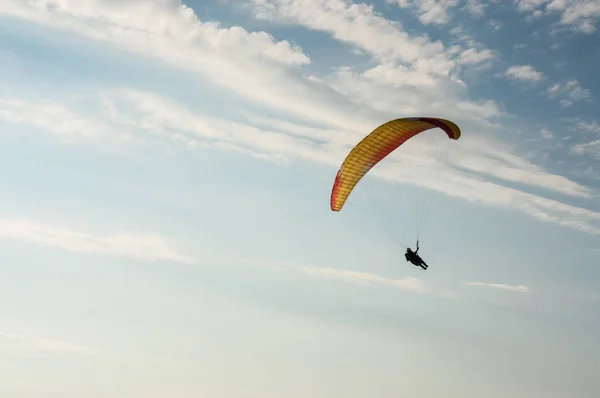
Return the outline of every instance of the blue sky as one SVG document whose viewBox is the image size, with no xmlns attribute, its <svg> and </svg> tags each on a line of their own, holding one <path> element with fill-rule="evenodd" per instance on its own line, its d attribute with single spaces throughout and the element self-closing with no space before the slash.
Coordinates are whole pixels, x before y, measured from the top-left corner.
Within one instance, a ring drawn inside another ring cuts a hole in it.
<svg viewBox="0 0 600 398">
<path fill-rule="evenodd" d="M 6 0 L 0 6 L 0 292 L 0 395 L 10 397 L 212 397 L 216 398 L 445 397 L 596 397 L 600 387 L 597 376 L 600 292 L 600 129 L 597 70 L 600 59 L 600 3 L 594 0 L 456 1 L 229 0 L 212 1 Z M 329 211 L 329 196 L 335 173 L 351 147 L 378 125 L 392 118 L 417 115 L 447 117 L 461 126 L 464 135 L 455 143 L 435 129 L 413 139 L 370 172 L 339 214 Z M 415 195 L 432 206 L 421 234 L 421 253 L 430 266 L 426 272 L 405 262 L 401 242 L 415 243 Z"/>
</svg>

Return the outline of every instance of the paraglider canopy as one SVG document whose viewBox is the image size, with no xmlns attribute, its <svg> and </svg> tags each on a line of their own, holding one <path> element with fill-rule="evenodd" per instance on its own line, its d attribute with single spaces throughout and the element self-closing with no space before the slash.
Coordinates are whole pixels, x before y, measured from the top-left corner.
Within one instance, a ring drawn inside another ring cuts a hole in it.
<svg viewBox="0 0 600 398">
<path fill-rule="evenodd" d="M 330 197 L 330 207 L 332 211 L 340 211 L 344 205 L 348 197 L 356 185 L 369 170 L 410 138 L 422 132 L 436 127 L 442 129 L 450 139 L 457 140 L 461 137 L 461 130 L 456 124 L 446 119 L 430 117 L 411 117 L 392 120 L 381 125 L 374 130 L 356 145 L 347 156 L 336 175 Z"/>
</svg>

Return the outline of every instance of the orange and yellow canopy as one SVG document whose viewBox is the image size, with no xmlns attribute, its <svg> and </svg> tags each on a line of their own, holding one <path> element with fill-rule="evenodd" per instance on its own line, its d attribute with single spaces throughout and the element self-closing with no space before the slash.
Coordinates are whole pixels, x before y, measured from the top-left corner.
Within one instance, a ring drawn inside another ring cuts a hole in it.
<svg viewBox="0 0 600 398">
<path fill-rule="evenodd" d="M 446 119 L 427 117 L 413 117 L 392 120 L 378 127 L 368 135 L 353 148 L 347 156 L 336 175 L 331 194 L 330 201 L 331 210 L 340 211 L 348 197 L 356 185 L 367 172 L 380 161 L 410 138 L 424 131 L 438 127 L 444 131 L 450 139 L 458 140 L 461 135 L 461 130 L 456 124 Z"/>
</svg>

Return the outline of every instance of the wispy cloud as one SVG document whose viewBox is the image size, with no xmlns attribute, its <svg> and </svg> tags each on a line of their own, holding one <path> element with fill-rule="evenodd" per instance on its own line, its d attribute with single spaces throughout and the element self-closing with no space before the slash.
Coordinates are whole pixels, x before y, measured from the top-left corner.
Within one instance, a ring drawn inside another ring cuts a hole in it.
<svg viewBox="0 0 600 398">
<path fill-rule="evenodd" d="M 486 7 L 487 7 L 488 3 L 484 0 L 466 0 L 465 7 L 466 10 L 472 15 L 476 17 L 479 17 L 484 15 Z"/>
<path fill-rule="evenodd" d="M 222 28 L 219 23 L 200 21 L 189 7 L 170 1 L 149 0 L 141 7 L 139 2 L 118 2 L 103 0 L 84 0 L 73 2 L 48 3 L 44 1 L 25 2 L 14 0 L 7 0 L 0 5 L 0 10 L 8 15 L 36 23 L 69 31 L 92 40 L 112 44 L 121 49 L 157 59 L 178 68 L 196 73 L 213 83 L 231 90 L 241 96 L 265 105 L 318 121 L 352 126 L 354 119 L 344 117 L 345 112 L 335 109 L 330 100 L 335 93 L 293 72 L 300 66 L 309 64 L 310 60 L 301 49 L 285 41 L 277 41 L 267 32 L 250 32 L 240 27 Z M 295 93 L 295 97 L 291 99 L 289 93 Z"/>
<path fill-rule="evenodd" d="M 575 143 L 573 143 L 570 149 L 570 153 L 581 156 L 587 155 L 594 159 L 600 159 L 600 124 L 594 121 L 588 121 L 576 118 L 569 121 L 570 125 L 570 130 L 574 132 L 578 139 Z M 590 166 L 589 170 L 593 170 L 595 166 Z"/>
<path fill-rule="evenodd" d="M 467 64 L 479 64 L 492 59 L 496 57 L 496 54 L 492 51 L 488 49 L 479 50 L 474 48 L 470 48 L 461 53 L 460 58 L 461 62 Z"/>
<path fill-rule="evenodd" d="M 517 0 L 516 3 L 519 10 L 533 17 L 538 17 L 544 15 L 559 15 L 561 24 L 568 27 L 572 30 L 587 34 L 595 33 L 596 29 L 595 25 L 600 17 L 600 2 L 587 0 Z"/>
<path fill-rule="evenodd" d="M 259 103 L 315 121 L 352 131 L 369 129 L 380 117 L 381 112 L 391 113 L 392 109 L 379 109 L 380 102 L 371 100 L 374 95 L 393 96 L 394 113 L 400 108 L 409 113 L 427 103 L 432 112 L 444 111 L 453 114 L 477 114 L 476 119 L 501 114 L 493 101 L 473 101 L 463 98 L 464 85 L 459 76 L 463 66 L 488 59 L 491 54 L 483 49 L 474 50 L 456 46 L 446 50 L 440 42 L 432 42 L 424 36 L 410 36 L 397 22 L 388 20 L 375 13 L 372 7 L 361 4 L 351 5 L 339 0 L 333 0 L 325 4 L 315 0 L 303 5 L 285 1 L 261 1 L 254 4 L 256 17 L 300 24 L 310 29 L 325 31 L 338 40 L 350 43 L 376 58 L 378 65 L 366 71 L 355 74 L 338 73 L 322 79 L 297 73 L 311 61 L 301 50 L 285 41 L 276 41 L 266 32 L 249 32 L 239 27 L 222 28 L 217 23 L 199 21 L 188 7 L 157 1 L 148 1 L 142 10 L 136 11 L 137 3 L 82 0 L 78 2 L 56 4 L 50 9 L 42 2 L 25 3 L 12 0 L 2 6 L 9 15 L 67 30 L 94 40 L 112 43 L 120 48 L 156 58 L 177 67 L 198 73 L 212 82 Z M 358 87 L 369 90 L 365 95 L 351 95 Z M 410 95 L 398 95 L 399 84 L 406 87 Z M 158 25 L 147 21 L 162 21 Z M 439 96 L 441 89 L 446 95 Z"/>
<path fill-rule="evenodd" d="M 512 79 L 522 81 L 533 82 L 537 82 L 543 79 L 544 77 L 543 73 L 537 71 L 530 65 L 521 65 L 517 66 L 512 66 L 507 69 L 505 73 L 505 76 Z"/>
<path fill-rule="evenodd" d="M 484 13 L 486 6 L 485 2 L 478 0 L 466 0 L 464 3 L 460 0 L 387 0 L 388 3 L 395 4 L 402 8 L 407 8 L 413 10 L 419 19 L 419 21 L 425 25 L 444 25 L 450 22 L 452 18 L 452 13 L 461 9 L 467 12 L 473 17 L 481 17 Z"/>
<path fill-rule="evenodd" d="M 70 252 L 127 257 L 147 261 L 171 261 L 187 263 L 196 262 L 193 258 L 179 253 L 161 236 L 153 234 L 120 233 L 108 236 L 95 235 L 88 233 L 72 230 L 62 227 L 50 225 L 37 221 L 25 219 L 0 219 L 0 239 L 16 239 L 35 244 L 63 249 Z"/>
<path fill-rule="evenodd" d="M 493 289 L 497 289 L 517 292 L 526 293 L 530 292 L 529 287 L 524 285 L 511 285 L 499 283 L 472 282 L 465 283 L 470 286 L 479 287 L 485 287 Z"/>
<path fill-rule="evenodd" d="M 377 285 L 419 294 L 430 294 L 443 299 L 450 299 L 454 300 L 463 298 L 463 294 L 456 290 L 441 288 L 435 288 L 426 284 L 421 278 L 411 276 L 407 276 L 403 278 L 394 279 L 366 272 L 353 270 L 326 267 L 308 266 L 290 267 L 294 270 L 313 277 L 333 279 L 350 283 L 365 285 Z M 283 269 L 280 267 L 274 267 L 277 269 Z"/>
<path fill-rule="evenodd" d="M 466 66 L 471 66 L 475 63 L 489 60 L 492 56 L 491 50 L 475 49 L 468 51 L 470 47 L 454 46 L 447 48 L 439 41 L 433 42 L 425 36 L 412 36 L 396 21 L 389 20 L 374 11 L 372 6 L 364 4 L 352 4 L 339 0 L 334 0 L 324 3 L 317 0 L 310 0 L 300 3 L 283 0 L 250 0 L 254 5 L 254 14 L 256 18 L 296 24 L 309 29 L 330 33 L 333 38 L 352 45 L 373 57 L 377 65 L 363 72 L 347 69 L 339 69 L 338 73 L 323 81 L 334 88 L 334 90 L 360 102 L 361 107 L 373 107 L 377 110 L 391 113 L 390 109 L 378 107 L 394 96 L 396 106 L 411 112 L 417 102 L 426 101 L 437 110 L 436 102 L 443 101 L 444 108 L 452 110 L 467 106 L 480 109 L 479 114 L 500 114 L 495 104 L 489 101 L 483 104 L 462 99 L 458 102 L 449 100 L 440 99 L 439 92 L 444 90 L 448 99 L 458 97 L 464 88 L 464 83 L 460 76 Z M 406 90 L 403 96 L 396 95 L 400 88 Z M 387 100 L 373 100 L 376 95 Z"/>
<path fill-rule="evenodd" d="M 0 99 L 0 120 L 10 124 L 32 126 L 56 135 L 66 142 L 71 143 L 79 143 L 83 142 L 87 144 L 93 143 L 101 147 L 109 141 L 112 149 L 129 141 L 131 137 L 130 133 L 85 115 L 57 102 L 8 99 Z"/>
<path fill-rule="evenodd" d="M 121 110 L 132 110 L 126 116 L 137 127 L 149 130 L 161 135 L 174 134 L 178 137 L 185 137 L 189 140 L 203 140 L 202 142 L 227 144 L 231 147 L 240 147 L 258 154 L 279 159 L 292 159 L 297 157 L 333 165 L 337 165 L 339 161 L 360 136 L 351 136 L 342 140 L 340 131 L 309 128 L 271 118 L 266 119 L 250 115 L 246 123 L 238 123 L 195 113 L 177 102 L 158 96 L 152 93 L 132 90 L 120 90 L 111 94 Z M 456 154 L 449 155 L 448 162 L 457 166 L 507 180 L 530 184 L 574 196 L 590 197 L 590 192 L 585 188 L 562 177 L 548 174 L 541 169 L 516 156 L 504 151 L 500 143 L 490 145 L 479 140 L 473 139 L 461 146 L 456 146 Z M 417 152 L 407 151 L 405 162 L 411 162 L 411 156 L 420 156 Z M 248 122 L 270 127 L 268 129 L 249 126 Z M 412 178 L 406 175 L 397 174 L 397 179 Z M 485 146 L 494 147 L 493 151 L 481 148 Z M 385 171 L 387 166 L 382 166 L 379 170 Z M 427 173 L 427 167 L 422 172 Z"/>
<path fill-rule="evenodd" d="M 430 42 L 426 37 L 413 37 L 403 30 L 400 25 L 389 20 L 375 12 L 372 5 L 362 4 L 354 4 L 339 0 L 324 2 L 317 0 L 307 0 L 302 3 L 285 0 L 250 0 L 254 7 L 254 14 L 256 18 L 267 20 L 275 20 L 302 25 L 310 29 L 331 33 L 338 40 L 353 44 L 383 60 L 398 58 L 406 62 L 417 62 L 420 57 L 428 58 L 438 56 L 443 62 L 443 46 L 439 43 Z M 355 29 L 346 29 L 352 25 Z M 431 68 L 428 72 L 435 73 Z"/>
<path fill-rule="evenodd" d="M 571 153 L 579 155 L 590 155 L 596 159 L 600 159 L 600 138 L 599 140 L 595 140 L 583 143 L 576 144 L 571 147 Z"/>
<path fill-rule="evenodd" d="M 392 279 L 365 272 L 341 269 L 322 267 L 303 266 L 297 268 L 299 271 L 312 276 L 337 279 L 360 284 L 376 284 L 409 291 L 417 293 L 427 293 L 431 291 L 424 283 L 421 279 L 409 276 L 401 279 Z"/>
<path fill-rule="evenodd" d="M 582 132 L 587 133 L 591 133 L 600 136 L 600 124 L 596 122 L 590 122 L 582 120 L 577 120 L 574 127 Z"/>
<path fill-rule="evenodd" d="M 556 83 L 549 87 L 546 91 L 550 98 L 560 98 L 560 104 L 564 107 L 569 107 L 574 105 L 574 103 L 581 101 L 589 101 L 591 98 L 591 91 L 583 88 L 577 80 L 570 80 L 563 84 Z"/>
<path fill-rule="evenodd" d="M 505 143 L 482 137 L 470 137 L 466 136 L 461 145 L 454 145 L 447 158 L 441 159 L 424 155 L 428 151 L 421 147 L 406 148 L 401 159 L 394 156 L 371 172 L 372 176 L 392 181 L 415 183 L 448 195 L 487 205 L 503 207 L 518 210 L 541 220 L 575 228 L 592 233 L 600 233 L 600 214 L 474 177 L 473 172 L 507 181 L 523 183 L 574 196 L 592 197 L 592 191 L 561 176 L 550 174 L 522 158 L 511 153 L 511 149 Z M 145 137 L 152 136 L 177 142 L 189 148 L 210 147 L 220 150 L 234 151 L 259 158 L 279 162 L 299 159 L 337 167 L 347 152 L 362 135 L 354 133 L 343 136 L 343 131 L 309 128 L 289 122 L 273 120 L 268 128 L 252 126 L 264 124 L 264 120 L 250 117 L 239 122 L 199 114 L 177 102 L 153 93 L 134 90 L 117 90 L 103 93 L 102 100 L 108 107 L 104 116 L 107 121 L 132 133 L 137 131 Z M 417 178 L 411 170 L 418 165 L 420 172 Z"/>
<path fill-rule="evenodd" d="M 8 333 L 0 332 L 0 350 L 33 353 L 51 352 L 58 353 L 63 353 L 83 355 L 91 355 L 98 354 L 96 350 L 86 346 L 63 341 L 26 336 L 21 334 Z"/>
<path fill-rule="evenodd" d="M 299 48 L 263 32 L 250 32 L 239 27 L 223 28 L 216 23 L 200 21 L 188 7 L 169 2 L 149 1 L 139 11 L 137 3 L 86 0 L 55 4 L 50 8 L 43 2 L 18 2 L 11 0 L 0 5 L 9 15 L 71 31 L 90 39 L 112 43 L 120 48 L 153 57 L 198 74 L 242 97 L 282 112 L 267 126 L 256 118 L 232 116 L 228 119 L 201 114 L 173 100 L 145 91 L 125 90 L 106 93 L 105 103 L 114 105 L 97 126 L 106 125 L 131 133 L 140 132 L 178 142 L 191 148 L 207 146 L 280 162 L 301 159 L 337 167 L 351 146 L 381 121 L 398 116 L 398 108 L 406 115 L 418 114 L 423 110 L 453 119 L 463 128 L 464 136 L 445 159 L 424 156 L 423 147 L 406 146 L 402 159 L 393 156 L 371 175 L 389 180 L 419 184 L 451 196 L 474 202 L 516 210 L 542 220 L 592 233 L 600 233 L 598 213 L 486 180 L 488 176 L 501 181 L 524 184 L 572 196 L 592 198 L 593 190 L 561 176 L 552 174 L 520 156 L 499 124 L 490 121 L 503 115 L 495 101 L 470 99 L 460 72 L 484 51 L 468 52 L 470 45 L 445 47 L 441 42 L 409 34 L 400 25 L 377 14 L 371 6 L 334 0 L 325 3 L 314 0 L 299 3 L 280 0 L 251 1 L 254 17 L 301 25 L 306 28 L 328 33 L 337 40 L 350 44 L 371 57 L 375 65 L 363 71 L 343 67 L 326 76 L 303 74 L 301 69 L 311 61 Z M 399 163 L 419 165 L 419 177 L 398 167 Z M 305 124 L 292 123 L 284 118 L 290 115 L 301 115 Z M 9 108 L 12 112 L 36 109 L 22 104 Z M 36 119 L 30 114 L 20 120 Z"/>
<path fill-rule="evenodd" d="M 503 25 L 501 21 L 497 20 L 489 20 L 488 23 L 492 28 L 495 31 L 497 31 L 501 29 Z"/>
<path fill-rule="evenodd" d="M 414 9 L 421 23 L 428 25 L 443 25 L 449 22 L 451 17 L 450 13 L 450 9 L 455 8 L 458 4 L 460 0 L 388 0 L 388 3 L 394 3 L 403 8 L 409 8 Z M 477 2 L 471 1 L 473 11 L 479 11 Z"/>
</svg>

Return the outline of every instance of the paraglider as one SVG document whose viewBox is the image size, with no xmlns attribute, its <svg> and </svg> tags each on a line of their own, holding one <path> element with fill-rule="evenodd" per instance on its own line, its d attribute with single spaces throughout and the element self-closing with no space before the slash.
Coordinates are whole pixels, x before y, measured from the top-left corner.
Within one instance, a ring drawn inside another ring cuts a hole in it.
<svg viewBox="0 0 600 398">
<path fill-rule="evenodd" d="M 457 140 L 461 137 L 461 130 L 453 121 L 434 117 L 409 117 L 391 120 L 379 126 L 353 147 L 343 162 L 335 177 L 330 197 L 330 207 L 332 211 L 339 212 L 343 207 L 352 191 L 361 179 L 378 163 L 412 137 L 430 129 L 439 128 L 445 132 L 450 139 Z M 417 251 L 413 251 L 408 247 L 405 256 L 407 261 L 425 269 L 429 266 L 418 256 L 418 235 L 417 237 Z"/>
<path fill-rule="evenodd" d="M 406 250 L 405 257 L 407 262 L 411 262 L 413 265 L 418 266 L 425 270 L 429 267 L 428 266 L 424 261 L 418 254 L 419 248 L 419 244 L 417 241 L 416 251 L 412 251 L 411 247 L 407 247 Z"/>
</svg>

